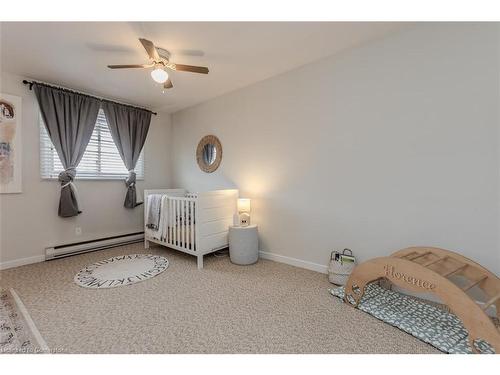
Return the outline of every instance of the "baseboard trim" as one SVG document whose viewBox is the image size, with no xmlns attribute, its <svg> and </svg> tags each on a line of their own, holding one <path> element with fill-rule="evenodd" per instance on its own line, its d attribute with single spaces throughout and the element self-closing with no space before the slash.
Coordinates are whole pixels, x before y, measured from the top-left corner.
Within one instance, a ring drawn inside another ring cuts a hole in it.
<svg viewBox="0 0 500 375">
<path fill-rule="evenodd" d="M 299 259 L 273 253 L 262 251 L 258 251 L 261 258 L 270 260 L 306 269 L 314 271 L 325 274 L 327 274 L 327 266 L 311 262 L 306 261 Z"/>
<path fill-rule="evenodd" d="M 327 273 L 327 266 L 319 264 L 277 254 L 263 251 L 258 251 L 261 258 L 270 260 L 314 271 L 319 272 L 325 274 Z M 0 262 L 0 270 L 4 270 L 30 264 L 37 263 L 45 261 L 45 255 L 39 255 L 38 256 L 28 257 L 4 262 Z"/>
<path fill-rule="evenodd" d="M 30 264 L 37 263 L 45 261 L 45 256 L 43 255 L 36 255 L 38 256 L 29 257 L 8 261 L 0 262 L 0 270 L 3 270 L 17 267 Z"/>
</svg>

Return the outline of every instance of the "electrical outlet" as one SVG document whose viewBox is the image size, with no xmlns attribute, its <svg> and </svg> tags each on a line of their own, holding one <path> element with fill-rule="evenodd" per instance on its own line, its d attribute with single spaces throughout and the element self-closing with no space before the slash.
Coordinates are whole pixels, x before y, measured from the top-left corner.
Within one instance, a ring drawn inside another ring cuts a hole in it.
<svg viewBox="0 0 500 375">
<path fill-rule="evenodd" d="M 80 227 L 75 227 L 75 233 L 78 237 L 79 236 L 82 234 L 82 228 Z"/>
</svg>

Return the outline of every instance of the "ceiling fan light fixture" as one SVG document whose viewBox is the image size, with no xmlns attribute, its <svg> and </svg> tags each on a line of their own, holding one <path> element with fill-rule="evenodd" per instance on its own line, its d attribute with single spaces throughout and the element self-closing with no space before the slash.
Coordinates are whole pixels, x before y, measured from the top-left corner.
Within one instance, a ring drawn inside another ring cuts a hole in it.
<svg viewBox="0 0 500 375">
<path fill-rule="evenodd" d="M 141 69 L 147 69 L 154 68 L 150 73 L 152 78 L 154 81 L 163 85 L 163 91 L 165 94 L 165 89 L 169 89 L 173 88 L 173 85 L 166 70 L 169 69 L 174 71 L 189 72 L 203 74 L 208 74 L 209 70 L 207 67 L 178 64 L 170 62 L 170 53 L 166 50 L 161 48 L 155 47 L 154 43 L 144 38 L 139 38 L 139 40 L 146 51 L 149 58 L 149 63 L 145 64 L 132 64 L 108 65 L 108 68 L 113 69 L 130 69 L 134 68 Z"/>
<path fill-rule="evenodd" d="M 161 67 L 157 67 L 152 71 L 151 72 L 151 76 L 154 81 L 158 83 L 165 83 L 168 79 L 168 73 Z"/>
</svg>

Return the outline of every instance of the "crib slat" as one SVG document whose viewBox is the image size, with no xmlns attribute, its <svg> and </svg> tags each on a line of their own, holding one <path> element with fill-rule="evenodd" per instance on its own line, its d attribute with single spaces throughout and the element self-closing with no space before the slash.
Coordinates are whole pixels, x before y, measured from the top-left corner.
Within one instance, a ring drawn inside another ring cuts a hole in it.
<svg viewBox="0 0 500 375">
<path fill-rule="evenodd" d="M 189 234 L 190 236 L 189 246 L 193 251 L 193 230 L 194 226 L 193 219 L 193 202 L 191 199 L 189 202 Z"/>
<path fill-rule="evenodd" d="M 163 226 L 159 227 L 160 234 L 161 232 L 160 239 L 162 241 L 166 241 L 166 238 L 167 234 L 165 230 L 165 226 L 166 220 L 165 222 L 166 217 L 167 217 L 165 205 L 167 200 L 166 196 L 162 195 L 161 202 L 160 220 L 159 221 L 162 225 Z M 161 219 L 165 220 L 162 222 Z"/>
<path fill-rule="evenodd" d="M 183 200 L 180 201 L 181 205 L 181 229 L 180 227 L 181 233 L 181 242 L 178 246 L 185 247 L 185 201 Z"/>
<path fill-rule="evenodd" d="M 178 220 L 178 239 L 177 246 L 181 247 L 182 245 L 182 202 L 179 198 L 178 200 L 178 208 L 177 212 Z"/>
<path fill-rule="evenodd" d="M 173 229 L 172 227 L 173 235 L 173 240 L 172 244 L 175 245 L 176 239 L 177 239 L 176 232 L 177 225 L 176 224 L 177 217 L 176 216 L 176 200 L 174 199 L 172 200 L 173 206 L 173 210 L 172 214 L 173 214 L 172 220 Z"/>
<path fill-rule="evenodd" d="M 191 249 L 194 250 L 195 250 L 195 243 L 194 239 L 195 227 L 195 203 L 194 198 L 191 202 L 191 212 L 192 210 L 191 217 Z"/>
<path fill-rule="evenodd" d="M 177 214 L 177 197 L 174 201 L 174 241 L 174 245 L 177 245 L 177 227 L 178 229 L 177 222 L 178 219 Z"/>
<path fill-rule="evenodd" d="M 176 218 L 177 222 L 176 229 L 176 245 L 179 246 L 180 240 L 180 217 L 179 213 L 180 209 L 180 200 L 176 199 Z"/>
<path fill-rule="evenodd" d="M 194 198 L 191 202 L 192 211 L 191 220 L 191 248 L 194 252 L 196 250 L 195 247 L 196 246 L 195 241 L 195 233 L 196 227 L 195 220 L 196 210 L 195 201 Z"/>
<path fill-rule="evenodd" d="M 187 200 L 185 202 L 186 215 L 185 230 L 186 230 L 185 235 L 185 248 L 188 249 L 189 249 L 190 246 L 189 241 L 190 236 L 189 235 L 189 222 L 190 218 L 189 213 L 189 208 L 190 202 L 191 201 Z"/>
<path fill-rule="evenodd" d="M 184 242 L 185 240 L 184 247 L 186 249 L 190 248 L 189 247 L 188 235 L 189 213 L 189 201 L 185 200 L 184 202 L 185 214 L 184 229 L 185 227 Z"/>
<path fill-rule="evenodd" d="M 185 231 L 185 249 L 189 249 L 189 227 L 188 229 L 189 223 L 189 201 L 185 201 L 184 203 L 185 207 L 185 221 L 184 225 Z"/>
<path fill-rule="evenodd" d="M 172 242 L 172 227 L 173 223 L 172 212 L 172 200 L 169 196 L 168 201 L 168 243 L 171 244 Z"/>
<path fill-rule="evenodd" d="M 167 243 L 170 243 L 171 239 L 171 201 L 169 196 L 167 199 L 168 204 L 167 209 L 167 226 L 166 231 Z"/>
<path fill-rule="evenodd" d="M 168 243 L 171 244 L 172 242 L 172 236 L 175 234 L 173 234 L 172 230 L 174 223 L 172 215 L 172 204 L 173 206 L 172 198 L 168 198 L 168 214 L 169 212 L 168 221 Z"/>
<path fill-rule="evenodd" d="M 174 246 L 177 239 L 176 231 L 177 227 L 177 223 L 176 208 L 176 204 L 177 204 L 175 199 L 173 199 L 173 237 L 173 243 L 172 243 Z"/>
</svg>

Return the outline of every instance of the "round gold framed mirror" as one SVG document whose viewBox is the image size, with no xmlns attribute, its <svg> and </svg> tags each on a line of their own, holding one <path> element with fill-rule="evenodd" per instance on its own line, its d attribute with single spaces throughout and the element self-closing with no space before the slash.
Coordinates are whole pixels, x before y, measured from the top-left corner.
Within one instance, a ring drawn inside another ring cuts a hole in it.
<svg viewBox="0 0 500 375">
<path fill-rule="evenodd" d="M 197 162 L 201 170 L 207 173 L 211 173 L 215 171 L 219 166 L 221 162 L 222 158 L 222 146 L 219 140 L 216 136 L 212 135 L 207 135 L 200 140 L 197 147 L 196 154 Z"/>
</svg>

